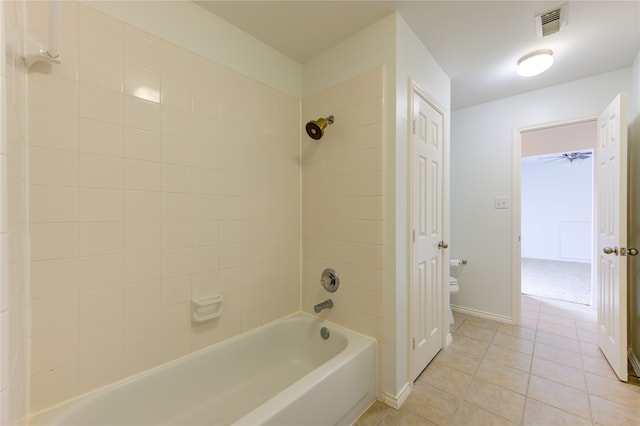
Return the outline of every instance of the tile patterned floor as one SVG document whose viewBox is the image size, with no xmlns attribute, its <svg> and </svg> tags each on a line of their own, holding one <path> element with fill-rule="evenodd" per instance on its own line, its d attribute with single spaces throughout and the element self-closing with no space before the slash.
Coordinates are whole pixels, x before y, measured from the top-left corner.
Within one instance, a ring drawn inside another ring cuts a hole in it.
<svg viewBox="0 0 640 426">
<path fill-rule="evenodd" d="M 619 382 L 596 345 L 596 312 L 586 306 L 522 296 L 522 326 L 515 326 L 475 317 L 454 313 L 456 322 L 452 325 L 453 343 L 439 353 L 416 381 L 413 391 L 399 411 L 380 402 L 376 403 L 355 422 L 355 426 L 412 425 L 597 425 L 607 426 L 640 425 L 640 386 Z"/>
</svg>

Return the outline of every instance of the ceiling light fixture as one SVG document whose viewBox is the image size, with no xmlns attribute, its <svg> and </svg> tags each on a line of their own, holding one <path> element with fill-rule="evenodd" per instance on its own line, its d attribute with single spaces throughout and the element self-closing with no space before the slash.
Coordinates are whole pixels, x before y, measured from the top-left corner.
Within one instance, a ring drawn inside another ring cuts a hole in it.
<svg viewBox="0 0 640 426">
<path fill-rule="evenodd" d="M 537 75 L 547 70 L 553 63 L 553 51 L 546 49 L 542 49 L 527 54 L 518 60 L 517 71 L 520 76 L 528 77 Z"/>
</svg>

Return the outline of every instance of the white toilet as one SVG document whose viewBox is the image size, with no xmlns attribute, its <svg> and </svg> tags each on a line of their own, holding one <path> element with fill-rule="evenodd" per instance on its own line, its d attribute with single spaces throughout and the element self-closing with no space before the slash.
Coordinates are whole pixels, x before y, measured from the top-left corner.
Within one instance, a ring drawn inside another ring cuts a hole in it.
<svg viewBox="0 0 640 426">
<path fill-rule="evenodd" d="M 463 266 L 467 263 L 466 260 L 454 259 L 450 259 L 449 289 L 450 295 L 459 292 L 459 286 L 458 275 Z M 449 317 L 450 323 L 454 323 L 454 319 L 452 310 L 449 304 Z"/>
</svg>

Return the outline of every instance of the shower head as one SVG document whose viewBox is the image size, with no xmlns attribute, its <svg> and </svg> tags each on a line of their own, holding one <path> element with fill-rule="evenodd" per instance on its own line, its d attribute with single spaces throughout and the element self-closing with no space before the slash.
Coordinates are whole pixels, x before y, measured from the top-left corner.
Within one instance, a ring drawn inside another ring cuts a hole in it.
<svg viewBox="0 0 640 426">
<path fill-rule="evenodd" d="M 313 139 L 317 140 L 321 139 L 324 134 L 324 129 L 329 125 L 333 124 L 335 116 L 331 115 L 325 118 L 319 118 L 316 120 L 309 121 L 306 125 L 306 131 L 309 136 Z"/>
</svg>

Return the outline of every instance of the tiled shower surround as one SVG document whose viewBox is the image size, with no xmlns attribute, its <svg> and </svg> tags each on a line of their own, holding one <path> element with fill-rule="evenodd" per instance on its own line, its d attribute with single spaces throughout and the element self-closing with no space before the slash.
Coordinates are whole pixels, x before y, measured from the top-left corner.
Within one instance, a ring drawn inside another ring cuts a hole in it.
<svg viewBox="0 0 640 426">
<path fill-rule="evenodd" d="M 0 108 L 2 116 L 0 120 L 0 334 L 0 425 L 11 425 L 23 422 L 27 406 L 28 379 L 27 374 L 28 351 L 27 336 L 28 330 L 26 297 L 28 290 L 26 270 L 27 237 L 26 214 L 26 187 L 27 173 L 25 157 L 26 137 L 25 110 L 25 74 L 19 52 L 12 48 L 22 37 L 23 9 L 19 3 L 4 1 L 0 4 Z"/>
<path fill-rule="evenodd" d="M 302 310 L 312 313 L 314 305 L 330 297 L 335 303 L 334 309 L 322 311 L 321 316 L 346 327 L 378 339 L 378 366 L 383 366 L 383 296 L 385 200 L 383 161 L 384 157 L 383 128 L 383 68 L 378 68 L 343 82 L 303 100 L 303 122 L 332 114 L 335 118 L 334 124 L 327 128 L 323 139 L 315 141 L 305 135 L 302 139 L 302 233 L 303 264 L 302 273 Z M 337 292 L 330 294 L 320 285 L 321 273 L 326 266 L 337 270 L 342 283 Z M 382 371 L 378 370 L 378 389 L 382 381 Z"/>
<path fill-rule="evenodd" d="M 31 413 L 87 391 L 176 358 L 300 309 L 300 101 L 76 2 L 62 2 L 62 65 L 36 65 L 28 72 L 29 216 L 31 239 Z M 190 323 L 190 300 L 217 293 L 224 297 L 221 319 L 198 325 Z M 46 4 L 27 2 L 29 27 L 36 36 L 46 39 Z"/>
<path fill-rule="evenodd" d="M 171 360 L 300 309 L 311 313 L 313 305 L 331 296 L 336 305 L 321 316 L 382 340 L 383 203 L 382 68 L 366 73 L 301 101 L 80 3 L 62 2 L 62 65 L 37 65 L 28 71 L 27 121 L 28 129 L 31 330 L 30 413 Z M 190 300 L 215 293 L 224 295 L 221 319 L 198 325 L 190 321 Z M 45 3 L 27 1 L 28 27 L 37 37 L 46 39 L 47 11 Z M 312 141 L 303 133 L 304 121 L 331 114 L 337 118 L 321 141 Z M 320 286 L 320 274 L 325 267 L 334 267 L 343 282 L 338 292 L 329 296 Z"/>
</svg>

